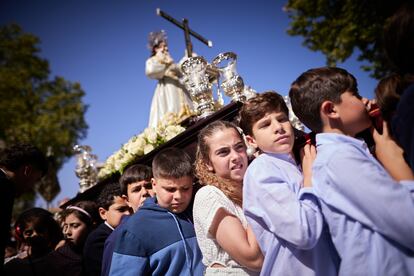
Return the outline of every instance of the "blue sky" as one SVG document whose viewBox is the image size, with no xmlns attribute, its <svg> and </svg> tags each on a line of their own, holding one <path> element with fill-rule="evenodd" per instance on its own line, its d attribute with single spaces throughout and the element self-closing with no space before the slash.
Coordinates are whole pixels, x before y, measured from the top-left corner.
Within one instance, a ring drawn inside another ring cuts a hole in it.
<svg viewBox="0 0 414 276">
<path fill-rule="evenodd" d="M 185 53 L 184 35 L 182 31 L 164 19 L 156 15 L 157 7 L 177 19 L 187 18 L 192 29 L 213 42 L 214 46 L 210 48 L 193 38 L 193 50 L 211 62 L 216 55 L 222 52 L 232 51 L 238 55 L 238 71 L 246 83 L 259 92 L 272 89 L 283 95 L 287 94 L 292 81 L 309 68 L 325 66 L 325 57 L 317 52 L 313 52 L 302 46 L 303 37 L 290 37 L 286 32 L 289 25 L 289 17 L 281 10 L 286 1 L 255 0 L 249 1 L 221 0 L 199 1 L 175 0 L 73 0 L 69 1 L 47 0 L 2 0 L 0 6 L 0 25 L 14 22 L 20 25 L 25 32 L 32 33 L 40 38 L 41 57 L 46 59 L 50 62 L 51 76 L 62 76 L 67 80 L 80 83 L 85 93 L 84 101 L 89 107 L 85 117 L 89 127 L 87 137 L 80 143 L 90 145 L 101 162 L 114 152 L 133 135 L 141 132 L 147 127 L 151 100 L 157 82 L 147 78 L 144 73 L 145 61 L 148 57 L 147 38 L 149 32 L 164 29 L 168 35 L 170 53 L 177 62 Z M 71 158 L 63 167 L 58 175 L 62 191 L 54 201 L 75 196 L 79 187 L 74 171 L 76 164 L 75 158 Z M 364 97 L 373 98 L 373 91 L 377 81 L 369 77 L 368 73 L 361 71 L 354 55 L 346 63 L 337 65 L 349 70 L 358 79 L 360 92 Z M 46 202 L 39 198 L 37 205 L 44 207 Z"/>
</svg>

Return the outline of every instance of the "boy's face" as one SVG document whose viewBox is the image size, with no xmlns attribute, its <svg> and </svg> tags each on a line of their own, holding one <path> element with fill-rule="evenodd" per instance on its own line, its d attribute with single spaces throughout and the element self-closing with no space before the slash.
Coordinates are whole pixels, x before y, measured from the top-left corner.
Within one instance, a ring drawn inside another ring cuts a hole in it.
<svg viewBox="0 0 414 276">
<path fill-rule="evenodd" d="M 127 185 L 127 203 L 133 210 L 135 212 L 141 207 L 144 201 L 149 197 L 155 196 L 154 195 L 154 191 L 153 190 L 151 181 L 147 180 L 143 180 L 141 181 L 135 182 Z"/>
<path fill-rule="evenodd" d="M 120 223 L 121 219 L 123 215 L 128 215 L 131 213 L 129 212 L 130 208 L 125 199 L 119 196 L 115 196 L 113 202 L 113 204 L 109 206 L 108 210 L 106 210 L 102 207 L 99 207 L 99 211 L 101 218 L 114 228 L 116 228 Z"/>
<path fill-rule="evenodd" d="M 246 151 L 246 147 L 238 132 L 233 128 L 225 128 L 225 129 L 217 131 L 211 136 L 206 138 L 206 142 L 208 143 L 210 149 L 209 156 L 210 162 L 208 166 L 209 171 L 213 172 L 219 177 L 235 181 L 242 184 L 244 175 L 248 165 L 248 161 Z"/>
<path fill-rule="evenodd" d="M 174 213 L 180 213 L 184 211 L 188 206 L 192 198 L 193 182 L 193 178 L 189 176 L 178 178 L 153 178 L 152 181 L 158 203 L 161 207 L 165 208 Z"/>
<path fill-rule="evenodd" d="M 341 103 L 335 105 L 341 124 L 343 129 L 341 130 L 344 134 L 349 135 L 353 137 L 360 132 L 370 127 L 371 125 L 371 121 L 368 114 L 364 100 L 358 93 L 346 92 L 341 95 Z"/>
<path fill-rule="evenodd" d="M 288 115 L 283 112 L 270 112 L 253 124 L 252 130 L 253 136 L 246 136 L 248 142 L 254 146 L 260 148 L 263 152 L 272 153 L 291 153 L 294 143 L 294 132 L 289 120 Z"/>
</svg>

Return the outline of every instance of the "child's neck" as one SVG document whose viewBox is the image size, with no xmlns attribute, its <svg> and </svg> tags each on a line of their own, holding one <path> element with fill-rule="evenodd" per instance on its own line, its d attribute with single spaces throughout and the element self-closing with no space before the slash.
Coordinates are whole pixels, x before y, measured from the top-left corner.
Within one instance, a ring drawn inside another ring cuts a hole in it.
<svg viewBox="0 0 414 276">
<path fill-rule="evenodd" d="M 347 133 L 347 132 L 338 128 L 333 128 L 329 126 L 324 126 L 321 133 L 331 133 L 340 134 L 348 136 L 355 138 L 355 136 L 356 134 Z"/>
</svg>

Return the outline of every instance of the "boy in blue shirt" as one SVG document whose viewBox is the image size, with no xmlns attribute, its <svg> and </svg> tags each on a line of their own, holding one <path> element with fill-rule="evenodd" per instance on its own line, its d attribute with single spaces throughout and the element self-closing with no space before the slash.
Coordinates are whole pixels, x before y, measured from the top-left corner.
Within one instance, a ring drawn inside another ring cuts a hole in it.
<svg viewBox="0 0 414 276">
<path fill-rule="evenodd" d="M 117 238 L 109 275 L 202 275 L 204 268 L 202 264 L 202 255 L 197 243 L 193 224 L 191 218 L 191 213 L 187 212 L 192 198 L 193 182 L 193 171 L 191 159 L 188 154 L 182 150 L 174 148 L 168 148 L 155 155 L 152 164 L 153 174 L 152 183 L 155 193 L 155 197 L 146 199 L 143 205 L 124 225 Z"/>
<path fill-rule="evenodd" d="M 414 183 L 409 173 L 407 174 L 408 165 L 404 161 L 402 152 L 388 136 L 387 126 L 384 125 L 383 136 L 373 129 L 373 137 L 376 143 L 376 155 L 384 167 L 371 155 L 365 143 L 355 138 L 356 134 L 370 127 L 371 123 L 366 107 L 368 100 L 362 99 L 358 92 L 356 79 L 344 69 L 325 67 L 307 70 L 293 82 L 289 93 L 294 112 L 305 125 L 316 133 L 317 156 L 312 168 L 314 191 L 320 200 L 323 214 L 329 226 L 333 241 L 341 259 L 339 275 L 412 275 L 414 271 L 414 201 L 413 197 Z M 410 177 L 412 181 L 401 181 Z M 393 179 L 390 174 L 398 179 Z"/>
<path fill-rule="evenodd" d="M 337 275 L 338 259 L 328 233 L 325 229 L 322 215 L 318 205 L 317 198 L 311 194 L 304 194 L 304 191 L 312 189 L 311 176 L 311 165 L 315 155 L 315 147 L 308 145 L 304 148 L 305 154 L 303 160 L 303 170 L 296 162 L 292 151 L 295 139 L 293 128 L 289 121 L 288 109 L 282 96 L 274 92 L 266 92 L 256 96 L 245 103 L 240 112 L 240 125 L 246 135 L 247 141 L 262 152 L 248 167 L 244 178 L 243 197 L 243 208 L 248 221 L 254 232 L 264 256 L 264 261 L 260 275 Z"/>
</svg>

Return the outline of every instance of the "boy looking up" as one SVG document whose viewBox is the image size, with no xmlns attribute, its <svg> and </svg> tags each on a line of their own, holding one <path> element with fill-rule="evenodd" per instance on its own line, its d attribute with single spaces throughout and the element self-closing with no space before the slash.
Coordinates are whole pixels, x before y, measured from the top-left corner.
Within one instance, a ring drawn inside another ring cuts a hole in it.
<svg viewBox="0 0 414 276">
<path fill-rule="evenodd" d="M 301 167 L 297 165 L 292 151 L 295 138 L 293 128 L 289 121 L 288 109 L 282 96 L 274 92 L 265 92 L 247 101 L 240 111 L 240 125 L 246 135 L 247 141 L 262 152 L 248 167 L 244 178 L 243 197 L 243 208 L 248 221 L 251 225 L 265 258 L 261 273 L 263 275 L 337 275 L 337 257 L 329 236 L 324 229 L 323 218 L 315 196 L 303 193 L 312 187 L 310 167 L 316 153 L 313 146 L 306 145 L 303 161 L 303 174 Z"/>
<path fill-rule="evenodd" d="M 143 205 L 125 224 L 117 239 L 111 265 L 110 275 L 202 275 L 203 269 L 201 252 L 198 246 L 190 213 L 185 211 L 192 200 L 193 178 L 193 171 L 191 159 L 182 149 L 168 148 L 156 154 L 152 162 L 153 174 L 152 182 L 156 197 L 146 199 Z"/>
<path fill-rule="evenodd" d="M 100 217 L 105 221 L 89 234 L 85 244 L 83 254 L 85 275 L 94 275 L 101 276 L 101 267 L 105 240 L 120 223 L 122 215 L 130 215 L 129 211 L 130 209 L 125 200 L 121 195 L 120 187 L 118 182 L 114 181 L 106 184 L 99 195 L 97 201 Z"/>
<path fill-rule="evenodd" d="M 316 133 L 317 156 L 312 168 L 314 191 L 320 200 L 323 214 L 329 226 L 333 241 L 341 259 L 339 275 L 412 275 L 414 271 L 414 202 L 412 194 L 414 190 L 414 181 L 395 181 L 390 175 L 403 175 L 402 179 L 406 178 L 404 172 L 409 168 L 403 159 L 402 152 L 388 135 L 386 124 L 382 135 L 373 129 L 373 137 L 376 143 L 376 155 L 390 174 L 384 168 L 370 153 L 365 143 L 355 138 L 356 134 L 371 126 L 366 107 L 367 100 L 361 98 L 358 92 L 356 79 L 344 69 L 338 68 L 324 67 L 309 70 L 300 75 L 293 83 L 289 93 L 294 112 L 305 125 Z"/>
</svg>

